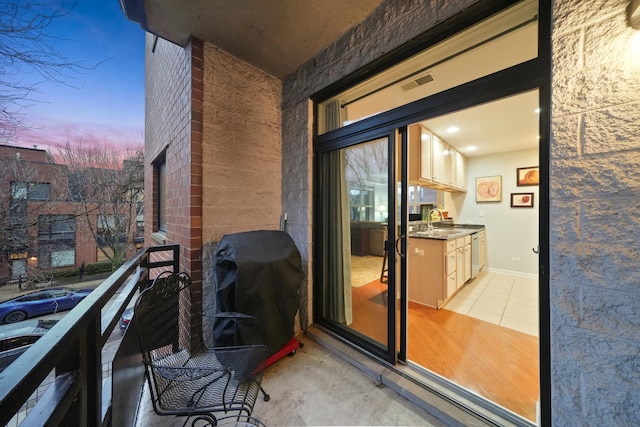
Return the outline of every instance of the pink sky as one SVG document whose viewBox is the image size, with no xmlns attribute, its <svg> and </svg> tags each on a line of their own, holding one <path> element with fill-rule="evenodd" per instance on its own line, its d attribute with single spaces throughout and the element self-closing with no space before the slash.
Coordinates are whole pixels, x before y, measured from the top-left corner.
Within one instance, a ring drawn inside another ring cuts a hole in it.
<svg viewBox="0 0 640 427">
<path fill-rule="evenodd" d="M 44 118 L 35 119 L 30 116 L 30 122 L 35 123 L 32 129 L 18 131 L 17 140 L 20 146 L 29 147 L 36 145 L 41 149 L 46 149 L 51 152 L 55 151 L 56 147 L 64 145 L 68 142 L 72 145 L 81 143 L 84 145 L 95 144 L 127 148 L 144 146 L 143 128 L 139 126 L 64 121 Z"/>
<path fill-rule="evenodd" d="M 55 48 L 66 55 L 70 61 L 89 67 L 87 71 L 72 78 L 65 84 L 45 81 L 38 85 L 21 110 L 26 130 L 18 129 L 12 141 L 0 142 L 30 148 L 36 145 L 40 148 L 55 151 L 55 147 L 66 144 L 98 144 L 126 148 L 144 146 L 144 32 L 139 25 L 127 20 L 117 0 L 58 0 L 50 4 L 59 6 L 66 10 L 72 8 L 70 13 L 54 20 L 46 30 L 58 38 Z M 19 77 L 27 83 L 43 79 L 28 68 Z"/>
</svg>

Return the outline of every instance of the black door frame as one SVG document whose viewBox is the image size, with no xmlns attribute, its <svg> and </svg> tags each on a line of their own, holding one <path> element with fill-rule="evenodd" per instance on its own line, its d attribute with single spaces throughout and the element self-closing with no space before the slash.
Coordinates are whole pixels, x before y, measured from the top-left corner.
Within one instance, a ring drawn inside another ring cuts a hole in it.
<svg viewBox="0 0 640 427">
<path fill-rule="evenodd" d="M 340 148 L 346 141 L 374 135 L 390 134 L 415 122 L 446 114 L 509 96 L 535 89 L 539 90 L 541 113 L 539 123 L 540 128 L 539 153 L 540 180 L 539 189 L 539 323 L 541 426 L 551 425 L 551 365 L 550 332 L 549 257 L 549 176 L 551 119 L 551 0 L 539 0 L 538 33 L 538 57 L 495 73 L 433 95 L 428 98 L 411 103 L 321 135 L 314 128 L 314 152 Z M 470 8 L 435 27 L 393 52 L 375 61 L 370 65 L 330 86 L 313 96 L 316 118 L 318 104 L 324 100 L 427 48 L 518 2 L 513 0 L 481 1 Z M 314 225 L 322 220 L 314 214 Z M 315 321 L 322 325 L 324 319 L 316 317 Z M 315 297 L 321 290 L 314 287 Z M 314 245 L 322 244 L 316 237 Z M 314 177 L 317 175 L 314 161 Z M 321 251 L 314 250 L 315 255 Z M 346 339 L 351 340 L 347 333 Z"/>
<path fill-rule="evenodd" d="M 322 286 L 314 286 L 314 310 L 316 321 L 328 329 L 380 359 L 392 365 L 397 362 L 395 308 L 391 310 L 393 298 L 388 298 L 387 311 L 387 344 L 379 343 L 354 331 L 347 326 L 327 318 L 320 317 L 317 313 L 323 313 L 321 290 Z M 326 144 L 316 149 L 314 157 L 314 183 L 321 183 L 320 173 L 317 163 L 318 156 L 328 152 L 355 146 L 378 139 L 387 138 L 388 156 L 388 166 L 387 170 L 388 180 L 388 224 L 395 224 L 397 220 L 396 211 L 391 203 L 396 199 L 396 137 L 395 130 L 391 131 L 380 131 L 364 132 L 341 139 L 334 144 Z M 388 295 L 395 295 L 397 291 L 396 286 L 396 243 L 397 237 L 396 228 L 389 226 L 385 249 L 387 256 L 388 279 L 387 284 Z M 314 241 L 328 244 L 322 237 L 324 233 L 322 221 L 314 221 Z M 314 283 L 324 283 L 322 269 L 314 268 Z M 321 265 L 323 249 L 314 250 L 315 258 L 314 266 Z M 323 203 L 319 191 L 315 191 L 315 207 Z M 317 213 L 318 209 L 314 209 L 314 217 Z"/>
</svg>

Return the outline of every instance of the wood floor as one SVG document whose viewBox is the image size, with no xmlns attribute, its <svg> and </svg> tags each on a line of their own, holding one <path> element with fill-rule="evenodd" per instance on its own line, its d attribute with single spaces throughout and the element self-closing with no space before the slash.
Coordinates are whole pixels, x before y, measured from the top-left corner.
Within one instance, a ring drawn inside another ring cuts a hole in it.
<svg viewBox="0 0 640 427">
<path fill-rule="evenodd" d="M 539 391 L 538 341 L 536 337 L 444 309 L 438 310 L 410 302 L 409 307 L 408 342 L 408 356 L 409 360 L 445 377 L 466 388 L 534 422 Z M 386 285 L 375 281 L 359 288 L 352 288 L 353 306 L 353 319 L 352 328 L 380 342 L 386 342 Z"/>
</svg>

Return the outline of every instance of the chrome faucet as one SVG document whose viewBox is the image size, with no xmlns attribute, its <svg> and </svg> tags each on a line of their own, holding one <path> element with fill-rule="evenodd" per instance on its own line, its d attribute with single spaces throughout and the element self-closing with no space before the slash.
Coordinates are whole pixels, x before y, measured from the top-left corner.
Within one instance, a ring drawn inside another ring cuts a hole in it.
<svg viewBox="0 0 640 427">
<path fill-rule="evenodd" d="M 429 212 L 427 216 L 427 229 L 429 232 L 433 231 L 433 226 L 431 220 L 431 215 L 434 211 L 439 213 L 441 221 L 444 221 L 444 215 L 441 209 L 436 208 L 432 208 Z"/>
</svg>

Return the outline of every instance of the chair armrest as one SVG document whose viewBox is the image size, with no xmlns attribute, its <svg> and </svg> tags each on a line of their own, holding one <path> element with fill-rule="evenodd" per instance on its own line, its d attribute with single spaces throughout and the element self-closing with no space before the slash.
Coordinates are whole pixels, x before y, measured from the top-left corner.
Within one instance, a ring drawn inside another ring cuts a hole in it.
<svg viewBox="0 0 640 427">
<path fill-rule="evenodd" d="M 170 381 L 177 381 L 181 382 L 188 381 L 195 381 L 205 377 L 218 375 L 218 377 L 212 380 L 214 381 L 227 375 L 227 381 L 231 378 L 231 373 L 229 369 L 224 367 L 210 367 L 206 366 L 200 367 L 170 366 L 152 363 L 147 363 L 148 366 L 157 374 Z"/>
<path fill-rule="evenodd" d="M 216 318 L 234 319 L 241 320 L 256 320 L 256 316 L 248 315 L 243 313 L 237 312 L 213 312 L 205 311 L 201 313 L 203 317 Z"/>
</svg>

